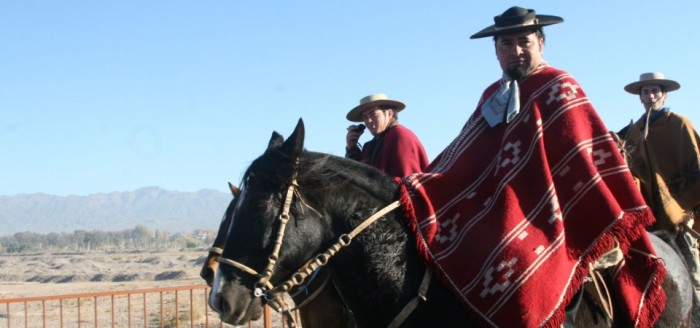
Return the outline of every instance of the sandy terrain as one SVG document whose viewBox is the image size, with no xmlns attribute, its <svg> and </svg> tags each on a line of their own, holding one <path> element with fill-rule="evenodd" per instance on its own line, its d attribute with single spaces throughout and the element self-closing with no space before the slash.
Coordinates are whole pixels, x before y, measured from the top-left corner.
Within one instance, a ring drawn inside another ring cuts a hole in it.
<svg viewBox="0 0 700 328">
<path fill-rule="evenodd" d="M 9 299 L 31 297 L 39 297 L 110 291 L 126 291 L 141 290 L 161 287 L 203 285 L 205 281 L 198 276 L 207 254 L 207 249 L 189 249 L 187 250 L 153 251 L 104 252 L 16 255 L 0 255 L 0 299 Z M 208 309 L 205 301 L 202 297 L 195 303 L 199 307 L 196 327 L 204 327 L 201 306 L 207 307 L 210 327 L 220 327 L 218 315 Z M 34 309 L 29 320 L 31 326 L 42 326 L 40 316 L 42 309 Z M 157 313 L 158 299 L 155 295 L 148 298 L 150 309 Z M 281 315 L 273 312 L 272 317 L 273 327 L 282 327 Z M 7 327 L 5 309 L 0 307 L 0 328 Z M 17 322 L 9 326 L 25 327 L 22 315 L 17 314 L 12 319 Z M 90 317 L 90 302 L 87 298 L 83 316 Z M 181 307 L 187 303 L 187 294 L 182 292 L 179 303 Z M 255 328 L 263 328 L 263 320 L 258 320 L 249 326 Z M 83 318 L 81 327 L 90 327 L 90 318 Z M 137 308 L 142 301 L 137 294 L 132 301 Z M 170 298 L 166 300 L 166 308 L 173 305 L 172 294 L 168 294 Z M 23 312 L 21 305 L 15 305 L 14 311 Z M 143 326 L 142 320 L 127 326 Z M 100 311 L 104 312 L 109 305 L 100 305 Z M 101 313 L 100 318 L 109 318 L 109 313 Z M 74 327 L 76 323 L 63 325 L 63 327 Z M 123 322 L 115 325 L 119 327 L 125 326 Z M 53 314 L 54 324 L 58 314 Z M 148 325 L 158 327 L 157 322 Z M 109 320 L 103 319 L 108 327 Z M 149 316 L 158 316 L 152 312 Z M 52 303 L 55 308 L 58 303 Z"/>
<path fill-rule="evenodd" d="M 207 253 L 204 249 L 156 251 L 134 251 L 118 253 L 110 252 L 93 252 L 78 254 L 74 253 L 19 255 L 0 255 L 0 298 L 5 299 L 10 298 L 72 294 L 76 293 L 149 288 L 166 286 L 195 285 L 205 283 L 199 276 L 199 271 Z"/>
</svg>

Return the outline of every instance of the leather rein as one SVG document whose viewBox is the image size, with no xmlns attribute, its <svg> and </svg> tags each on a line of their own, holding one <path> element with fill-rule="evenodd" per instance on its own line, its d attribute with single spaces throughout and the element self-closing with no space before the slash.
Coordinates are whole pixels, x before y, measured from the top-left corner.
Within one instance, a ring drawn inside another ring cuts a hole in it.
<svg viewBox="0 0 700 328">
<path fill-rule="evenodd" d="M 281 312 L 287 317 L 290 327 L 296 327 L 294 316 L 290 313 L 296 309 L 290 308 L 283 298 L 283 294 L 288 294 L 293 287 L 300 285 L 319 268 L 328 264 L 329 260 L 343 248 L 351 244 L 352 239 L 377 220 L 400 206 L 400 202 L 396 200 L 373 214 L 350 232 L 339 236 L 338 241 L 332 245 L 325 251 L 316 255 L 287 280 L 274 287 L 270 281 L 279 258 L 279 254 L 285 234 L 286 226 L 289 220 L 289 214 L 292 200 L 298 186 L 295 170 L 287 190 L 281 213 L 278 218 L 280 223 L 278 233 L 272 253 L 268 258 L 268 264 L 261 274 L 242 263 L 220 256 L 218 260 L 221 264 L 225 264 L 231 266 L 258 278 L 254 286 L 253 296 L 258 297 L 263 297 L 277 312 Z M 426 300 L 426 293 L 429 286 L 431 271 L 427 268 L 416 296 L 412 299 L 394 319 L 388 327 L 398 327 L 408 316 L 419 303 Z"/>
</svg>

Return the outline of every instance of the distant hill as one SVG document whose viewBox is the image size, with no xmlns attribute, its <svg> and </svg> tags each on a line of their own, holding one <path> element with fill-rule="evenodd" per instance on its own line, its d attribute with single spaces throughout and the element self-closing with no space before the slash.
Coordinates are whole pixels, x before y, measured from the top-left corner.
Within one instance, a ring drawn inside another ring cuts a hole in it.
<svg viewBox="0 0 700 328">
<path fill-rule="evenodd" d="M 217 230 L 222 216 L 232 197 L 230 193 L 205 189 L 198 192 L 184 192 L 170 191 L 155 187 L 146 187 L 134 191 L 122 192 L 101 193 L 85 196 L 58 196 L 39 193 L 10 196 L 0 196 L 0 237 L 26 231 L 45 234 L 52 232 L 72 232 L 76 230 L 87 230 L 116 231 L 133 228 L 137 225 L 143 225 L 151 229 L 165 230 L 174 233 L 191 231 L 196 229 Z"/>
</svg>

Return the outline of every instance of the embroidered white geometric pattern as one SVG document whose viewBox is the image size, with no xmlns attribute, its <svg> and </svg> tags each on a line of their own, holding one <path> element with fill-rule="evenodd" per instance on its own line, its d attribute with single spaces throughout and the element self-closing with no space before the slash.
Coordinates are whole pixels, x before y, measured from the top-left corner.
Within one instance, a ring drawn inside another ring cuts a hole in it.
<svg viewBox="0 0 700 328">
<path fill-rule="evenodd" d="M 520 156 L 519 155 L 521 151 L 520 147 L 521 143 L 521 141 L 519 140 L 513 143 L 510 142 L 506 144 L 504 148 L 504 152 L 509 150 L 512 154 L 512 158 L 506 158 L 501 162 L 500 167 L 504 167 L 510 164 L 515 164 L 520 160 Z"/>
<path fill-rule="evenodd" d="M 513 267 L 517 262 L 517 258 L 513 258 L 509 261 L 503 261 L 496 266 L 488 269 L 484 277 L 484 282 L 483 284 L 484 288 L 480 294 L 483 299 L 488 294 L 494 295 L 497 292 L 503 292 L 511 283 L 510 278 L 515 271 Z M 501 283 L 496 283 L 494 277 L 494 273 L 498 274 L 498 278 L 504 281 Z"/>
<path fill-rule="evenodd" d="M 539 255 L 543 254 L 542 253 L 545 249 L 546 248 L 542 245 L 540 245 L 534 250 L 535 254 Z"/>
<path fill-rule="evenodd" d="M 600 150 L 593 151 L 593 159 L 594 165 L 599 166 L 605 164 L 607 158 L 611 157 L 612 155 L 613 157 L 612 152 L 607 152 L 603 149 L 598 149 Z"/>
<path fill-rule="evenodd" d="M 518 235 L 518 239 L 520 240 L 524 240 L 529 234 L 526 230 L 524 230 Z"/>
<path fill-rule="evenodd" d="M 574 99 L 576 96 L 577 90 L 579 87 L 568 82 L 558 83 L 553 85 L 550 91 L 548 101 L 547 99 L 546 104 L 550 104 L 554 101 L 560 101 L 565 99 L 570 100 Z"/>
<path fill-rule="evenodd" d="M 450 242 L 454 240 L 457 235 L 457 227 L 455 223 L 460 217 L 460 213 L 456 213 L 451 219 L 441 220 L 438 231 L 435 237 L 435 240 L 440 243 Z"/>
<path fill-rule="evenodd" d="M 551 224 L 558 220 L 562 220 L 562 215 L 560 211 L 560 207 L 558 199 L 556 195 L 553 195 L 551 200 L 550 201 L 550 207 L 552 215 L 550 217 L 548 221 L 549 224 Z"/>
</svg>

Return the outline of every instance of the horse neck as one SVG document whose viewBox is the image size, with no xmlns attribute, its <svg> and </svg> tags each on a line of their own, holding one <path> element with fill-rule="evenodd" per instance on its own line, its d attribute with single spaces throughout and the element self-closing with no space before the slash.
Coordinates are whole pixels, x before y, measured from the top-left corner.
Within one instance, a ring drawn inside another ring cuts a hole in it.
<svg viewBox="0 0 700 328">
<path fill-rule="evenodd" d="M 356 237 L 348 248 L 339 252 L 337 257 L 330 262 L 334 275 L 334 283 L 339 293 L 361 326 L 374 327 L 387 327 L 411 300 L 416 297 L 427 268 L 417 251 L 415 238 L 404 224 L 400 208 L 395 213 L 377 221 L 374 225 Z M 420 303 L 419 307 L 411 314 L 410 322 L 404 322 L 403 327 L 450 326 L 473 327 L 460 304 L 450 291 L 433 278 L 428 291 L 427 300 Z"/>
<path fill-rule="evenodd" d="M 334 284 L 359 321 L 369 326 L 386 326 L 393 317 L 414 294 L 424 271 L 415 247 L 415 241 L 404 224 L 401 209 L 397 209 L 370 225 L 353 239 L 350 244 L 336 253 L 328 264 L 334 273 Z M 336 242 L 341 235 L 349 233 L 373 214 L 397 199 L 398 185 L 389 177 L 375 168 L 350 160 L 329 155 L 306 152 L 297 177 L 299 188 L 298 212 L 304 210 L 307 214 L 304 220 L 313 220 L 316 212 L 320 214 L 318 218 L 324 227 L 316 242 L 322 252 Z"/>
<path fill-rule="evenodd" d="M 337 273 L 338 278 L 337 287 L 359 321 L 370 326 L 386 326 L 394 317 L 416 293 L 425 268 L 416 251 L 413 239 L 400 221 L 399 215 L 389 217 L 382 219 L 355 238 L 345 254 L 339 254 L 338 260 L 332 263 L 333 271 Z"/>
</svg>

